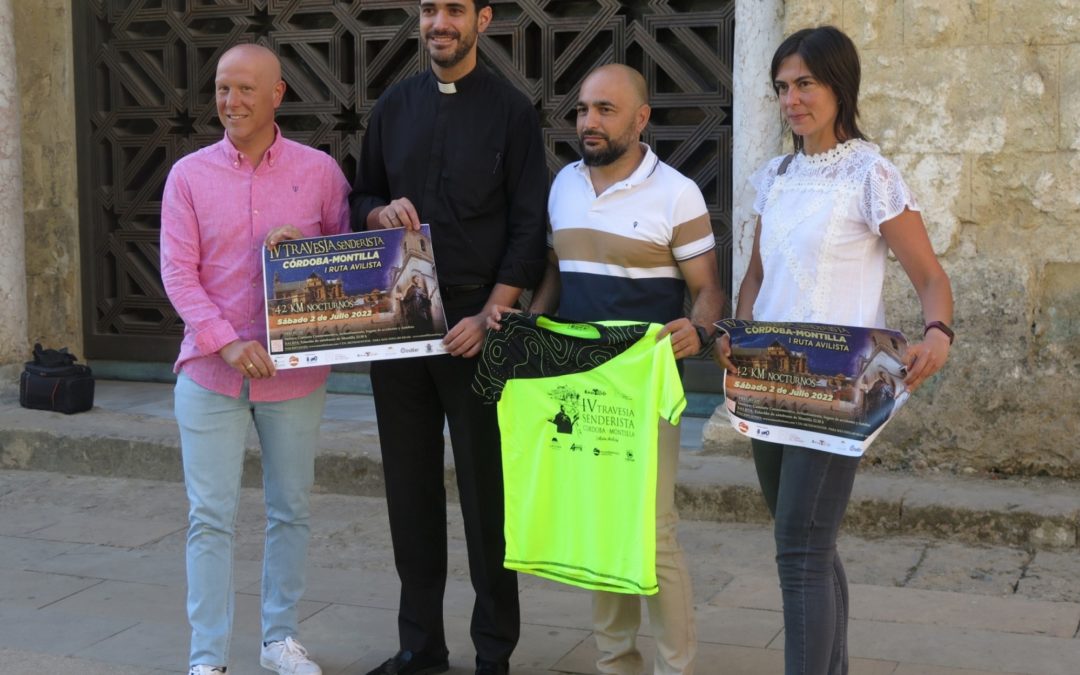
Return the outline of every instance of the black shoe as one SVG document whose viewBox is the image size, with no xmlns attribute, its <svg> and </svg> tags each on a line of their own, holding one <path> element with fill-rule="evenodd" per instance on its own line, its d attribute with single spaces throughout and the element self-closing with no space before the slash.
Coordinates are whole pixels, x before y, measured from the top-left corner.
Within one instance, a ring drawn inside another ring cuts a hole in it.
<svg viewBox="0 0 1080 675">
<path fill-rule="evenodd" d="M 509 668 L 508 664 L 482 660 L 477 657 L 477 666 L 475 671 L 475 675 L 509 675 Z"/>
<path fill-rule="evenodd" d="M 412 652 L 408 650 L 402 650 L 375 669 L 367 673 L 367 675 L 434 675 L 449 670 L 448 658 L 444 655 L 438 657 Z"/>
</svg>

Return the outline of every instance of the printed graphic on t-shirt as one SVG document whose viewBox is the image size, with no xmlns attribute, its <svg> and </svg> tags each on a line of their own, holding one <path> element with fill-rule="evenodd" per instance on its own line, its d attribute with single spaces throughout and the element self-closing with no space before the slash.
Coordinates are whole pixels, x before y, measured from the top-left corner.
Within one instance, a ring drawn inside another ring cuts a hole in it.
<svg viewBox="0 0 1080 675">
<path fill-rule="evenodd" d="M 551 410 L 557 405 L 557 412 L 547 420 L 555 428 L 546 444 L 551 451 L 567 450 L 574 452 L 586 452 L 596 457 L 605 456 L 618 456 L 628 461 L 634 461 L 634 447 L 619 448 L 623 443 L 633 439 L 641 422 L 635 409 L 633 399 L 627 395 L 594 388 L 583 390 L 567 385 L 561 385 L 548 392 L 548 398 L 552 401 Z"/>
</svg>

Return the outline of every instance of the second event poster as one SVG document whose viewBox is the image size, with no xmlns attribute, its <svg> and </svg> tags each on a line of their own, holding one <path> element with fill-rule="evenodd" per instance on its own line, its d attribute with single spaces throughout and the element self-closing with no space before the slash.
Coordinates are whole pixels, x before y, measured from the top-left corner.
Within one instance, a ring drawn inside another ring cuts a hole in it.
<svg viewBox="0 0 1080 675">
<path fill-rule="evenodd" d="M 886 329 L 803 323 L 775 323 L 725 319 L 715 325 L 730 336 L 732 361 L 738 372 L 725 374 L 725 405 L 733 427 L 746 436 L 775 443 L 795 445 L 850 456 L 860 456 L 908 398 L 904 357 L 908 343 L 901 332 Z"/>
</svg>

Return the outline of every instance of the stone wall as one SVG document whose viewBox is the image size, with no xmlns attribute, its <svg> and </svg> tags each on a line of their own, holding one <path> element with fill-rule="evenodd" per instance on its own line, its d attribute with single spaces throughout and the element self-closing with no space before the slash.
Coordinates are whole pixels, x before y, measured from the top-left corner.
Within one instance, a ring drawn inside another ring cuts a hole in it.
<svg viewBox="0 0 1080 675">
<path fill-rule="evenodd" d="M 0 328 L 0 385 L 11 377 L 5 365 L 26 357 L 26 345 L 24 328 L 26 321 L 26 293 L 24 255 L 24 221 L 22 213 L 22 173 L 19 92 L 15 66 L 16 58 L 14 36 L 15 30 L 14 13 L 11 0 L 0 0 L 0 262 Z"/>
<path fill-rule="evenodd" d="M 28 322 L 27 333 L 29 343 L 40 342 L 51 347 L 67 346 L 81 358 L 83 353 L 78 214 L 72 30 L 72 0 L 15 0 L 14 7 L 17 72 L 21 102 L 23 196 L 25 220 Z"/>
<path fill-rule="evenodd" d="M 891 467 L 1080 477 L 1080 383 L 1080 0 L 787 0 L 783 33 L 828 22 L 845 30 L 859 46 L 863 62 L 862 127 L 898 165 L 919 198 L 932 241 L 954 285 L 958 339 L 947 368 L 917 394 L 869 452 L 868 461 Z M 918 300 L 898 263 L 892 262 L 887 288 L 889 323 L 915 338 L 922 330 Z M 717 414 L 710 425 L 711 445 L 731 451 L 739 444 L 721 428 L 727 422 Z"/>
</svg>

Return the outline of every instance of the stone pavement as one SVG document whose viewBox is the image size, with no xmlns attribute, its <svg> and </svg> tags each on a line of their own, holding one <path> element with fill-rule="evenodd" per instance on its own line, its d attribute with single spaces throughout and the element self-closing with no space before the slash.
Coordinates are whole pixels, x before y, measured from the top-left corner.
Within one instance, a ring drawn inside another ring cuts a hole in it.
<svg viewBox="0 0 1080 675">
<path fill-rule="evenodd" d="M 0 674 L 133 674 L 185 672 L 187 640 L 184 606 L 183 546 L 186 516 L 168 385 L 100 382 L 96 409 L 71 417 L 18 409 L 9 391 L 0 392 L 0 528 Z M 1080 557 L 1075 549 L 1077 489 L 1055 482 L 983 481 L 885 475 L 866 470 L 856 482 L 858 504 L 841 545 L 852 586 L 851 654 L 853 675 L 974 675 L 982 673 L 1074 674 L 1080 672 Z M 332 395 L 327 411 L 314 508 L 308 591 L 301 607 L 303 640 L 329 674 L 363 674 L 395 650 L 397 585 L 392 563 L 370 398 Z M 700 449 L 701 420 L 687 420 L 680 478 L 680 500 L 685 516 L 680 532 L 693 575 L 700 647 L 699 674 L 757 675 L 782 672 L 782 627 L 770 532 L 754 499 L 752 471 L 743 459 L 705 456 Z M 594 672 L 588 593 L 522 575 L 523 634 L 512 672 L 529 675 Z M 247 487 L 238 524 L 236 628 L 230 674 L 258 673 L 258 579 L 262 540 L 261 492 Z M 450 573 L 445 604 L 453 675 L 471 673 L 467 624 L 472 598 L 459 511 L 450 505 Z M 640 645 L 652 654 L 646 623 Z M 249 474 L 258 475 L 257 455 L 253 450 Z"/>
<path fill-rule="evenodd" d="M 181 483 L 9 470 L 0 475 L 0 673 L 64 675 L 178 673 L 186 668 L 187 631 L 184 612 L 185 501 Z M 846 535 L 841 543 L 852 585 L 851 653 L 853 675 L 973 675 L 984 673 L 1075 674 L 1080 663 L 1080 605 L 1076 597 L 1080 563 L 1074 555 L 1048 559 L 1009 547 L 973 547 L 922 538 L 865 539 Z M 307 591 L 300 607 L 302 640 L 329 674 L 362 674 L 388 656 L 396 646 L 397 581 L 393 568 L 383 499 L 319 493 L 313 497 L 313 529 Z M 782 627 L 778 590 L 771 563 L 771 534 L 767 526 L 684 520 L 679 533 L 693 572 L 700 649 L 699 673 L 733 675 L 782 673 Z M 588 593 L 528 576 L 520 577 L 524 628 L 512 669 L 518 675 L 594 672 Z M 248 487 L 243 493 L 236 549 L 236 624 L 230 673 L 241 675 L 263 672 L 257 665 L 259 569 L 262 552 L 261 491 Z M 453 675 L 471 674 L 468 622 L 472 599 L 460 513 L 450 506 L 450 572 L 445 607 Z M 647 626 L 640 644 L 651 655 Z"/>
</svg>

